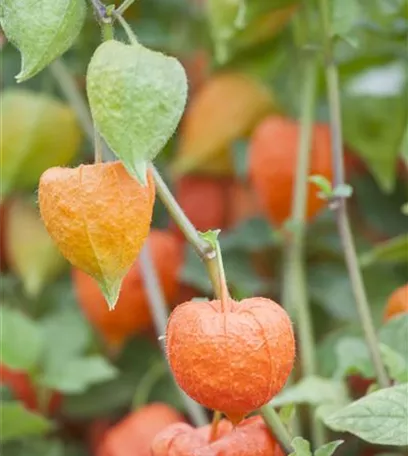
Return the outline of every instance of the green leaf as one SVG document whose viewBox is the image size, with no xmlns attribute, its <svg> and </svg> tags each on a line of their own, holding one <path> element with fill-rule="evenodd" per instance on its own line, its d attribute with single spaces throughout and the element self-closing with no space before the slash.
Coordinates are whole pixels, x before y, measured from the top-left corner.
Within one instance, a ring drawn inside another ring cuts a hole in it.
<svg viewBox="0 0 408 456">
<path fill-rule="evenodd" d="M 26 199 L 16 197 L 8 204 L 8 215 L 6 221 L 6 229 L 8 233 L 7 251 L 7 255 L 11 270 L 21 279 L 25 292 L 29 297 L 34 298 L 38 296 L 43 290 L 46 285 L 51 282 L 63 272 L 67 264 L 66 261 L 49 235 L 41 219 L 37 209 Z"/>
<path fill-rule="evenodd" d="M 273 232 L 269 224 L 262 218 L 252 218 L 244 221 L 234 228 L 234 229 L 221 234 L 220 239 L 220 244 L 223 252 L 229 249 L 242 249 L 246 251 L 258 251 L 274 246 Z"/>
<path fill-rule="evenodd" d="M 187 97 L 187 81 L 184 69 L 177 59 L 148 49 L 137 43 L 129 45 L 111 40 L 100 45 L 94 54 L 89 65 L 87 75 L 87 91 L 93 118 L 99 131 L 115 154 L 119 157 L 130 174 L 143 184 L 147 185 L 146 163 L 154 159 L 159 153 L 173 134 L 183 113 Z"/>
<path fill-rule="evenodd" d="M 360 15 L 360 6 L 357 0 L 335 0 L 332 2 L 332 23 L 331 28 L 333 36 L 337 35 L 346 37 L 358 20 Z"/>
<path fill-rule="evenodd" d="M 408 202 L 406 203 L 404 203 L 401 207 L 401 211 L 403 214 L 408 216 Z M 408 145 L 407 148 L 408 150 Z"/>
<path fill-rule="evenodd" d="M 294 416 L 296 409 L 295 410 L 295 406 L 292 402 L 292 404 L 288 404 L 282 407 L 279 412 L 279 416 L 281 420 L 284 425 L 290 427 L 290 424 Z"/>
<path fill-rule="evenodd" d="M 66 105 L 45 95 L 24 90 L 8 90 L 2 94 L 2 144 L 2 175 L 1 196 L 3 197 L 15 190 L 31 190 L 36 187 L 41 174 L 50 167 L 68 165 L 80 149 L 81 133 L 74 112 Z"/>
<path fill-rule="evenodd" d="M 376 246 L 369 251 L 364 253 L 360 256 L 360 264 L 364 267 L 370 266 L 378 262 L 395 264 L 408 262 L 408 234 L 403 234 L 391 239 L 375 245 Z"/>
<path fill-rule="evenodd" d="M 379 338 L 381 342 L 389 347 L 398 353 L 406 357 L 406 352 L 408 345 L 408 314 L 402 314 L 396 316 L 390 320 L 384 325 L 381 328 L 379 332 Z"/>
<path fill-rule="evenodd" d="M 315 376 L 309 376 L 301 380 L 295 385 L 285 388 L 285 390 L 276 396 L 270 403 L 274 407 L 278 407 L 290 404 L 310 404 L 315 406 L 324 403 L 347 403 L 347 393 L 345 385 L 342 382 Z"/>
<path fill-rule="evenodd" d="M 396 386 L 377 391 L 366 396 L 338 411 L 324 420 L 327 426 L 336 431 L 343 432 L 349 432 L 370 443 L 380 445 L 387 445 L 404 446 L 408 445 L 408 429 L 407 425 L 408 407 L 408 383 Z"/>
<path fill-rule="evenodd" d="M 29 371 L 35 368 L 39 363 L 45 341 L 40 326 L 35 322 L 31 320 L 18 310 L 14 310 L 2 305 L 1 312 L 1 319 L 2 327 L 0 333 L 1 363 L 15 370 Z"/>
<path fill-rule="evenodd" d="M 296 437 L 292 440 L 291 445 L 291 446 L 296 450 L 288 455 L 290 456 L 312 456 L 311 447 L 309 442 L 303 438 L 301 437 Z"/>
<path fill-rule="evenodd" d="M 406 353 L 403 355 L 395 351 L 386 345 L 380 343 L 380 349 L 382 358 L 391 378 L 399 383 L 403 383 L 408 382 L 408 359 Z"/>
<path fill-rule="evenodd" d="M 78 308 L 63 308 L 47 315 L 41 322 L 43 329 L 45 339 L 53 342 L 46 345 L 43 360 L 48 369 L 52 369 L 52 366 L 59 366 L 62 360 L 66 362 L 71 359 L 75 358 L 84 353 L 85 349 L 89 347 L 91 340 L 91 334 L 89 325 L 77 309 Z"/>
<path fill-rule="evenodd" d="M 344 441 L 342 440 L 336 440 L 338 441 L 333 441 L 320 447 L 320 448 L 315 451 L 314 456 L 329 456 L 333 455 L 336 450 L 340 445 L 344 443 Z"/>
<path fill-rule="evenodd" d="M 334 374 L 336 378 L 343 378 L 353 374 L 359 374 L 366 378 L 371 378 L 375 376 L 375 373 L 371 361 L 367 345 L 363 339 L 355 337 L 344 337 L 336 344 L 337 366 L 335 374 Z"/>
<path fill-rule="evenodd" d="M 47 66 L 56 58 L 61 55 L 70 48 L 80 32 L 85 19 L 86 5 L 84 0 L 3 0 L 0 9 L 0 23 L 7 37 L 19 50 L 22 56 L 22 67 L 20 73 L 15 77 L 19 83 L 34 76 Z"/>
<path fill-rule="evenodd" d="M 103 358 L 100 356 L 95 355 L 86 357 L 67 360 L 63 360 L 57 365 L 50 366 L 41 379 L 41 383 L 52 389 L 71 394 L 84 392 L 89 386 L 107 381 L 116 377 L 118 373 L 116 369 Z"/>
<path fill-rule="evenodd" d="M 12 402 L 3 402 L 1 406 L 2 424 L 1 426 L 0 439 L 3 442 L 16 439 L 30 437 L 36 435 L 42 435 L 47 433 L 53 428 L 52 423 L 42 416 L 27 410 L 20 402 L 14 401 Z"/>
<path fill-rule="evenodd" d="M 332 196 L 333 190 L 331 182 L 325 177 L 321 175 L 313 175 L 308 178 L 308 181 L 315 184 L 320 190 L 326 198 L 330 198 Z"/>
<path fill-rule="evenodd" d="M 376 97 L 365 95 L 349 95 L 344 100 L 343 105 L 344 134 L 346 143 L 365 161 L 382 190 L 388 193 L 392 191 L 395 185 L 396 165 L 402 138 L 406 127 L 408 107 L 402 95 L 395 97 L 388 96 Z"/>
</svg>

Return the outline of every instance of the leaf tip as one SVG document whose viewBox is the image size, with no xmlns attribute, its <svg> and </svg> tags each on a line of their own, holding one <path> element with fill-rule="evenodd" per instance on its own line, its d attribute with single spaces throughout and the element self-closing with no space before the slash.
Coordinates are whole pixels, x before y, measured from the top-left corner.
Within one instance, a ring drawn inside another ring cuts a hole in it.
<svg viewBox="0 0 408 456">
<path fill-rule="evenodd" d="M 130 170 L 131 175 L 144 187 L 147 187 L 148 183 L 147 174 L 147 169 L 148 163 L 145 161 L 141 162 L 134 163 Z"/>
<path fill-rule="evenodd" d="M 122 279 L 112 282 L 108 283 L 106 280 L 102 279 L 103 280 L 98 280 L 98 284 L 101 291 L 108 305 L 109 311 L 113 311 L 115 308 L 119 297 L 122 281 Z"/>
</svg>

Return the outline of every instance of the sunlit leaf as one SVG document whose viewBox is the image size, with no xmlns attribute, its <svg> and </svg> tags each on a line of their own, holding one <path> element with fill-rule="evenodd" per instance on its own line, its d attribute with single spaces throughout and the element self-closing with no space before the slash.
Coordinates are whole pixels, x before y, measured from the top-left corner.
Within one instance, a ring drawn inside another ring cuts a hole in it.
<svg viewBox="0 0 408 456">
<path fill-rule="evenodd" d="M 22 57 L 22 67 L 20 73 L 15 77 L 19 83 L 34 76 L 55 59 L 69 49 L 81 31 L 86 12 L 86 5 L 84 0 L 3 0 L 0 7 L 0 23 L 7 37 L 20 50 Z"/>
<path fill-rule="evenodd" d="M 326 425 L 336 431 L 345 432 L 349 432 L 370 443 L 380 445 L 387 445 L 404 446 L 408 445 L 408 430 L 407 426 L 408 406 L 408 383 L 403 384 L 379 390 L 366 396 L 338 411 L 325 419 Z"/>
<path fill-rule="evenodd" d="M 132 175 L 145 186 L 147 182 L 147 163 L 156 157 L 173 134 L 183 113 L 187 97 L 187 81 L 184 69 L 178 60 L 135 43 L 130 45 L 111 40 L 99 46 L 91 59 L 87 74 L 87 91 L 93 118 L 98 129 L 112 150 L 121 160 L 128 171 Z"/>
</svg>

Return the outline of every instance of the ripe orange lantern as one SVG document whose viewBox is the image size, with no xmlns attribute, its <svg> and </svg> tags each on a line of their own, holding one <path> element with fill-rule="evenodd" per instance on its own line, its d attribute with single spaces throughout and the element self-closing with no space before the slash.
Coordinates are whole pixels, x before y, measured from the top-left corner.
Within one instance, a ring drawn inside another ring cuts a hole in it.
<svg viewBox="0 0 408 456">
<path fill-rule="evenodd" d="M 151 456 L 151 444 L 156 435 L 172 424 L 179 423 L 184 421 L 184 417 L 174 409 L 163 403 L 152 403 L 130 414 L 117 424 L 107 431 L 98 451 L 97 456 Z"/>
<path fill-rule="evenodd" d="M 290 119 L 278 116 L 273 116 L 266 119 L 257 127 L 250 141 L 249 158 L 249 174 L 254 190 L 262 205 L 266 215 L 274 225 L 280 226 L 289 217 L 291 212 L 293 189 L 295 178 L 300 127 L 298 123 Z M 316 123 L 313 127 L 309 175 L 321 175 L 331 181 L 332 179 L 331 140 L 329 125 Z M 308 191 L 306 217 L 310 221 L 327 203 L 318 196 L 319 190 L 315 184 L 309 182 Z"/>
<path fill-rule="evenodd" d="M 384 317 L 385 321 L 388 321 L 395 316 L 404 313 L 408 313 L 408 284 L 405 284 L 394 291 L 390 296 L 387 302 L 385 310 Z"/>
<path fill-rule="evenodd" d="M 139 260 L 136 260 L 123 281 L 118 301 L 114 311 L 109 311 L 104 297 L 100 291 L 96 282 L 93 278 L 78 269 L 73 269 L 72 276 L 79 304 L 82 310 L 90 322 L 102 335 L 111 346 L 119 346 L 131 335 L 149 328 L 152 321 L 145 289 Z M 183 258 L 183 249 L 177 239 L 172 233 L 158 230 L 152 230 L 147 240 L 153 260 L 165 297 L 170 301 L 175 297 L 178 291 L 178 274 Z"/>
<path fill-rule="evenodd" d="M 172 425 L 157 435 L 152 444 L 152 456 L 244 456 L 283 456 L 284 454 L 276 440 L 272 436 L 263 422 L 261 417 L 257 416 L 245 420 L 234 429 L 230 422 L 223 420 L 218 424 L 217 432 L 213 439 L 210 438 L 211 432 L 211 426 L 206 426 L 198 429 L 194 429 L 185 424 L 176 424 Z"/>
<path fill-rule="evenodd" d="M 240 302 L 228 298 L 223 302 L 219 300 L 200 302 L 187 302 L 177 307 L 172 313 L 169 320 L 166 333 L 167 355 L 172 371 L 179 386 L 191 397 L 205 407 L 223 412 L 234 423 L 240 422 L 246 415 L 264 405 L 279 392 L 286 382 L 293 366 L 295 355 L 295 340 L 291 322 L 288 315 L 280 305 L 266 298 L 256 298 L 246 299 Z"/>
</svg>

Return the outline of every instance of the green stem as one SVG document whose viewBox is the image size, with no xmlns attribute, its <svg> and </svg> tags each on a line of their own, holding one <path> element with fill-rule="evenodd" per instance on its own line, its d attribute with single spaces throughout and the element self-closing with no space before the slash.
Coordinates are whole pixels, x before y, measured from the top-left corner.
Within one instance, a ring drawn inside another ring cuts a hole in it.
<svg viewBox="0 0 408 456">
<path fill-rule="evenodd" d="M 136 1 L 134 0 L 126 0 L 116 9 L 116 13 L 120 15 L 124 15 L 122 14 Z"/>
<path fill-rule="evenodd" d="M 113 12 L 113 17 L 117 19 L 120 23 L 126 34 L 131 44 L 135 45 L 139 43 L 136 36 L 131 28 L 124 18 L 116 11 Z"/>
<path fill-rule="evenodd" d="M 157 193 L 165 206 L 170 215 L 179 227 L 190 244 L 191 243 L 203 261 L 212 260 L 216 259 L 216 254 L 215 250 L 210 243 L 204 240 L 187 217 L 177 202 L 155 167 L 151 164 L 151 170 L 155 181 Z"/>
<path fill-rule="evenodd" d="M 282 422 L 278 414 L 273 407 L 268 405 L 261 408 L 261 413 L 265 422 L 269 428 L 273 430 L 274 437 L 278 440 L 282 448 L 287 455 L 293 451 L 291 443 L 292 442 L 292 438 L 289 432 Z"/>
<path fill-rule="evenodd" d="M 299 340 L 299 346 L 302 376 L 314 376 L 317 372 L 317 365 L 313 324 L 308 294 L 305 258 L 305 228 L 308 192 L 308 178 L 310 163 L 310 156 L 316 98 L 317 80 L 317 63 L 314 56 L 306 56 L 304 60 L 304 85 L 302 93 L 300 128 L 300 135 L 298 147 L 296 174 L 292 205 L 292 213 L 291 217 L 294 224 L 294 231 L 287 247 L 287 259 L 284 280 L 284 297 L 289 300 L 284 304 L 290 309 L 294 309 L 296 323 Z M 310 407 L 309 411 L 312 434 L 312 439 L 315 447 L 320 447 L 325 441 L 324 427 L 321 421 L 313 419 L 314 409 Z"/>
<path fill-rule="evenodd" d="M 364 284 L 359 266 L 355 247 L 348 216 L 345 198 L 339 198 L 335 207 L 337 225 L 341 240 L 358 313 L 375 371 L 378 383 L 383 388 L 389 386 L 390 382 L 384 365 L 381 356 L 377 337 Z M 333 59 L 333 54 L 331 34 L 330 14 L 328 0 L 319 0 L 319 6 L 321 17 L 323 36 L 324 54 L 327 90 L 331 126 L 334 181 L 334 187 L 344 184 L 344 164 L 341 113 L 340 91 L 337 67 Z"/>
<path fill-rule="evenodd" d="M 151 257 L 148 243 L 147 241 L 140 254 L 140 261 L 142 276 L 146 291 L 150 308 L 157 334 L 166 334 L 166 329 L 168 316 L 167 305 L 163 293 L 161 284 L 159 281 L 157 273 Z M 184 393 L 181 389 L 177 387 L 184 402 L 187 410 L 192 420 L 196 426 L 203 426 L 208 423 L 207 416 L 201 406 Z M 166 360 L 165 348 L 161 345 Z"/>
</svg>

